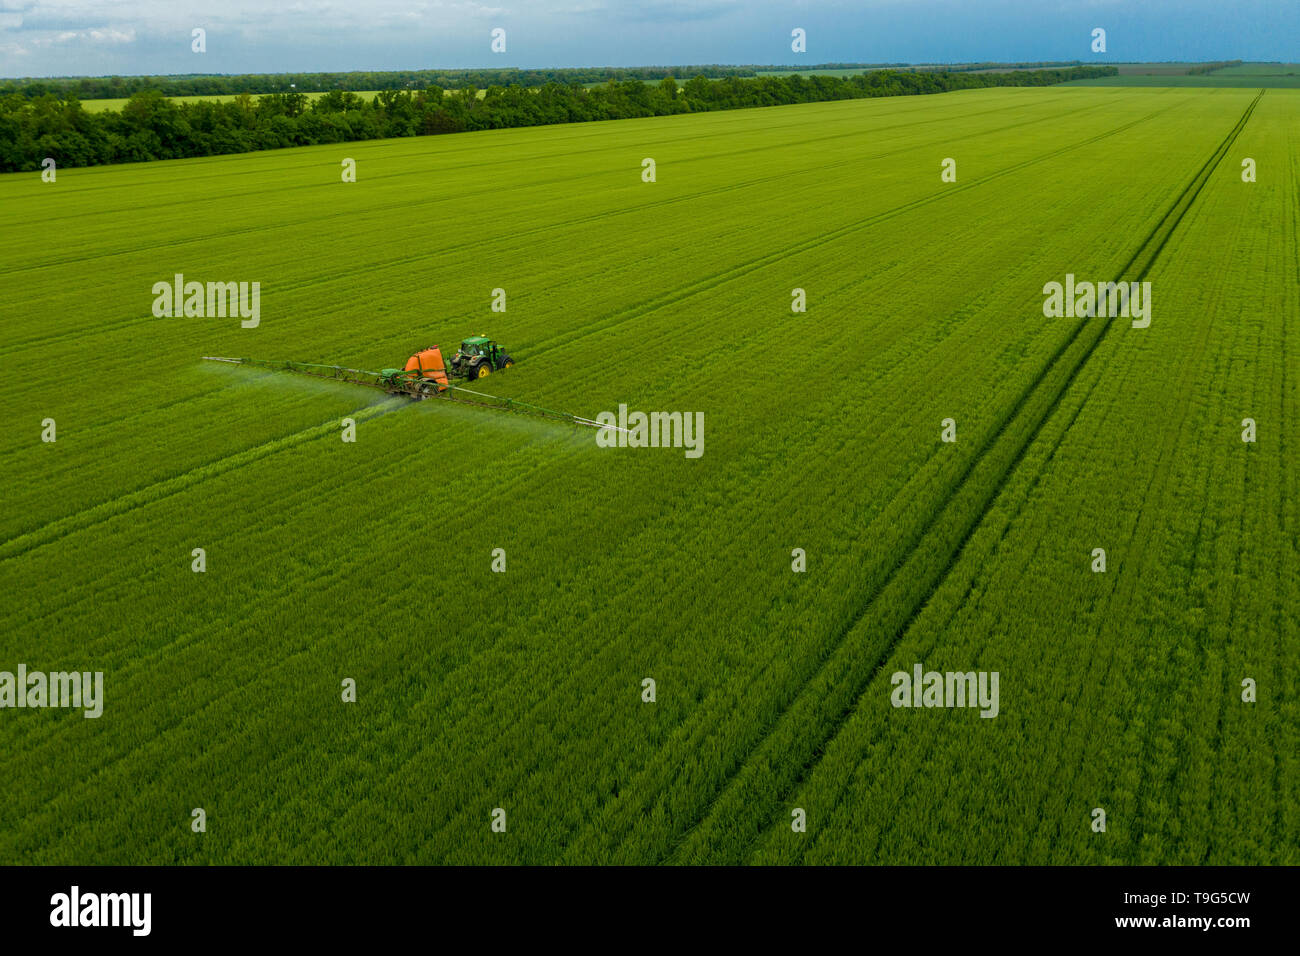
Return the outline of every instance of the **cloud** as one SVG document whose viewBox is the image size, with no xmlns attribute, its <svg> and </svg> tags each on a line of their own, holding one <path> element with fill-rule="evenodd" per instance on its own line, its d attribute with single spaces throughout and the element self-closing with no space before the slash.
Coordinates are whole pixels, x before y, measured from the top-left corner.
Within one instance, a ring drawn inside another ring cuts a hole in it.
<svg viewBox="0 0 1300 956">
<path fill-rule="evenodd" d="M 91 30 L 73 31 L 60 34 L 60 40 L 89 40 L 96 43 L 123 43 L 134 42 L 136 32 L 132 29 L 123 30 L 113 29 L 89 29 Z"/>
<path fill-rule="evenodd" d="M 635 4 L 632 9 L 616 11 L 622 16 L 644 21 L 658 21 L 676 23 L 713 19 L 729 15 L 755 5 L 743 4 L 738 0 L 645 0 Z"/>
<path fill-rule="evenodd" d="M 72 30 L 35 34 L 25 37 L 24 42 L 35 47 L 84 43 L 96 45 L 113 45 L 134 43 L 136 38 L 134 29 L 96 29 Z"/>
<path fill-rule="evenodd" d="M 1293 55 L 1291 38 L 1300 34 L 1300 4 L 1292 0 L 984 0 L 717 0 L 253 0 L 0 0 L 0 76 L 35 71 L 41 75 L 306 72 L 440 68 L 536 67 L 714 63 L 791 63 L 790 28 L 808 29 L 808 62 L 943 62 L 1088 58 L 1088 26 L 1105 25 L 1112 48 L 1133 59 L 1278 59 Z M 491 53 L 489 29 L 500 26 L 509 30 L 509 52 Z M 207 29 L 207 52 L 200 56 L 191 51 L 191 29 Z"/>
</svg>

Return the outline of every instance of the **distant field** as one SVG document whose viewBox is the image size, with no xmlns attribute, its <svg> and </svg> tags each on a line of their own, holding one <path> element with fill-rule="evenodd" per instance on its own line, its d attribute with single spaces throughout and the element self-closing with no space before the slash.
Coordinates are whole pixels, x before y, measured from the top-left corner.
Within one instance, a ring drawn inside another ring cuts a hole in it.
<svg viewBox="0 0 1300 956">
<path fill-rule="evenodd" d="M 1300 92 L 1049 89 L 987 90 L 302 148 L 200 159 L 0 176 L 0 392 L 8 424 L 0 438 L 3 669 L 104 671 L 104 714 L 8 709 L 0 720 L 0 862 L 51 864 L 730 862 L 1042 864 L 1300 863 L 1300 574 L 1296 459 Z M 702 412 L 708 429 L 698 460 L 675 448 L 598 448 L 590 431 L 437 400 L 415 403 L 353 386 L 201 362 L 200 355 L 244 355 L 377 368 L 400 364 L 413 349 L 483 331 L 501 341 L 518 362 L 482 390 L 583 415 L 629 408 Z M 1043 286 L 1067 276 L 1152 282 L 1152 324 L 1043 316 Z M 260 326 L 225 318 L 155 318 L 152 285 L 177 273 L 196 281 L 261 281 Z M 892 674 L 926 670 L 1000 673 L 1000 712 L 894 707 Z M 188 824 L 192 807 L 206 808 L 209 832 L 197 840 Z M 1241 182 L 1240 156 L 1258 159 L 1259 183 Z M 340 182 L 340 157 L 356 158 L 358 181 Z M 641 181 L 641 157 L 657 159 L 658 182 Z M 1259 681 L 1258 703 L 1240 701 L 1244 677 Z M 1258 443 L 1240 441 L 1245 416 L 1258 420 Z M 357 442 L 340 442 L 341 418 L 356 419 Z M 807 810 L 807 833 L 791 832 L 792 807 Z M 494 807 L 508 812 L 508 834 L 491 832 Z M 341 679 L 356 680 L 357 703 L 340 702 Z M 793 288 L 806 289 L 808 313 L 791 313 Z M 494 288 L 508 290 L 508 312 L 490 311 Z M 939 180 L 946 156 L 957 158 L 957 182 Z"/>
<path fill-rule="evenodd" d="M 1187 76 L 1186 71 L 1200 64 L 1188 63 L 1147 63 L 1115 64 L 1120 70 L 1120 76 L 1078 81 L 1060 85 L 1081 86 L 1171 86 L 1247 88 L 1256 87 L 1300 88 L 1300 67 L 1295 64 L 1247 64 L 1228 68 L 1206 75 Z M 875 68 L 847 68 L 843 69 L 778 70 L 758 70 L 758 76 L 786 77 L 791 75 L 812 76 L 817 75 L 847 77 L 861 74 Z M 93 112 L 118 110 L 128 101 L 124 98 L 82 100 L 83 109 Z M 202 100 L 229 101 L 235 96 L 227 95 L 170 97 L 177 102 L 192 102 Z M 1040 67 L 992 67 L 971 72 L 981 73 L 1039 69 Z M 923 64 L 899 68 L 914 70 L 939 70 L 947 68 L 939 64 Z M 356 94 L 371 100 L 377 91 L 364 91 Z M 605 85 L 608 81 L 582 84 L 588 88 Z M 691 77 L 684 73 L 676 78 L 680 84 Z M 319 92 L 305 93 L 312 100 L 324 94 Z M 650 85 L 658 84 L 660 79 L 642 81 Z M 481 99 L 485 89 L 479 89 Z"/>
<path fill-rule="evenodd" d="M 808 76 L 829 76 L 850 77 L 877 70 L 894 69 L 908 71 L 942 71 L 953 69 L 958 65 L 934 64 L 916 64 L 916 65 L 835 69 L 781 70 L 757 70 L 759 76 L 776 76 L 780 77 L 793 75 Z M 1034 66 L 1027 67 L 1005 66 L 995 66 L 989 68 L 957 72 L 986 73 L 1000 73 L 1030 71 L 1053 68 Z"/>
<path fill-rule="evenodd" d="M 767 70 L 757 71 L 759 76 L 769 76 L 782 77 L 794 75 L 807 76 L 817 75 L 847 77 L 859 75 L 865 72 L 869 72 L 869 68 L 850 68 L 846 69 L 824 69 L 802 70 Z"/>
<path fill-rule="evenodd" d="M 114 110 L 119 110 L 129 101 L 125 97 L 114 99 L 90 99 L 81 101 L 83 108 L 89 112 L 104 112 Z M 175 102 L 193 102 L 206 100 L 221 102 L 234 100 L 237 96 L 233 94 L 219 94 L 202 96 L 182 96 L 168 97 Z M 369 100 L 374 98 L 376 91 L 356 92 L 359 97 Z M 302 94 L 312 100 L 325 94 L 322 92 L 310 92 Z M 258 100 L 259 96 L 254 94 L 253 99 Z"/>
<path fill-rule="evenodd" d="M 1227 89 L 1249 89 L 1272 88 L 1283 89 L 1300 88 L 1300 75 L 1285 75 L 1235 74 L 1227 75 L 1215 73 L 1199 75 L 1126 75 L 1071 81 L 1060 85 L 1070 87 L 1222 88 Z"/>
<path fill-rule="evenodd" d="M 1281 76 L 1288 75 L 1292 76 L 1300 74 L 1300 64 L 1294 63 L 1247 63 L 1235 66 L 1226 67 L 1216 72 L 1216 75 Z"/>
<path fill-rule="evenodd" d="M 1203 64 L 1193 62 L 1153 62 L 1149 63 L 1126 63 L 1114 64 L 1118 69 L 1121 76 L 1130 75 L 1185 75 L 1190 70 Z"/>
<path fill-rule="evenodd" d="M 1117 64 L 1121 75 L 1074 81 L 1062 85 L 1066 86 L 1105 87 L 1204 87 L 1256 89 L 1263 88 L 1300 88 L 1300 66 L 1293 64 L 1273 64 L 1251 63 L 1223 68 L 1208 74 L 1187 75 L 1187 70 L 1199 66 L 1194 63 L 1165 64 L 1161 63 L 1139 64 Z"/>
<path fill-rule="evenodd" d="M 589 89 L 607 86 L 610 81 L 606 80 L 590 82 L 581 84 L 584 88 Z M 639 81 L 647 85 L 656 85 L 663 81 L 660 79 L 644 79 Z M 675 78 L 679 84 L 690 77 L 685 76 Z M 481 89 L 479 91 L 481 96 L 485 91 Z"/>
</svg>

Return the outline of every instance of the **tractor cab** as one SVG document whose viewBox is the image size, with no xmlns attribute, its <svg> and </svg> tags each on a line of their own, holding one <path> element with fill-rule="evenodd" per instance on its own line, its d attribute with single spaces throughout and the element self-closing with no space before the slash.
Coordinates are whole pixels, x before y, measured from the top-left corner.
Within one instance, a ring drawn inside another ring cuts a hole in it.
<svg viewBox="0 0 1300 956">
<path fill-rule="evenodd" d="M 509 367 L 514 364 L 512 360 L 497 343 L 485 336 L 480 335 L 467 338 L 463 340 L 457 353 L 451 357 L 450 363 L 456 374 L 468 378 L 482 378 L 494 371 Z"/>
</svg>

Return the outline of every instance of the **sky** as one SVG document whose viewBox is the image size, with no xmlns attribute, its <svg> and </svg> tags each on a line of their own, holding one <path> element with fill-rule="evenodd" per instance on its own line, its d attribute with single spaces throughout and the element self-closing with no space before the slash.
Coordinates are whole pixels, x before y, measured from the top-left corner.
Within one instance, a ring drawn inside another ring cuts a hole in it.
<svg viewBox="0 0 1300 956">
<path fill-rule="evenodd" d="M 1123 62 L 1238 59 L 1294 62 L 1300 59 L 1300 0 L 518 0 L 25 0 L 0 0 L 0 77 L 127 74 L 258 73 L 455 68 L 740 64 L 1012 62 L 1067 60 Z M 791 30 L 806 31 L 806 53 L 791 52 Z M 1092 52 L 1092 29 L 1106 30 L 1106 54 Z M 505 53 L 491 51 L 492 30 L 505 29 Z M 192 30 L 206 30 L 206 52 L 193 52 Z"/>
</svg>

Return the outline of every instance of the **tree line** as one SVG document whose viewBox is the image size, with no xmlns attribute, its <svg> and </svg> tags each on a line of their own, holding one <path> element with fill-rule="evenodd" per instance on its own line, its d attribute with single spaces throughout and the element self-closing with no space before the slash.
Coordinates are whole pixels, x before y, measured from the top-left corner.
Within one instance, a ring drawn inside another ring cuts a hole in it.
<svg viewBox="0 0 1300 956">
<path fill-rule="evenodd" d="M 435 86 L 444 89 L 458 89 L 466 86 L 517 85 L 536 88 L 550 82 L 587 85 L 624 80 L 658 81 L 668 76 L 699 75 L 714 79 L 729 75 L 755 76 L 759 66 L 704 65 L 685 67 L 666 66 L 523 69 L 510 68 L 445 70 L 367 71 L 290 74 L 190 75 L 33 78 L 0 80 L 0 96 L 13 93 L 32 99 L 50 92 L 59 96 L 75 95 L 79 99 L 124 99 L 140 91 L 155 90 L 166 96 L 233 95 L 301 92 L 403 90 L 417 90 Z"/>
<path fill-rule="evenodd" d="M 652 85 L 638 80 L 612 80 L 596 87 L 550 82 L 532 88 L 519 84 L 488 86 L 482 95 L 472 83 L 451 91 L 433 85 L 417 90 L 380 90 L 371 101 L 350 91 L 333 90 L 313 99 L 298 91 L 178 103 L 153 89 L 134 92 L 120 111 L 87 112 L 77 97 L 0 95 L 0 171 L 37 170 L 48 156 L 59 168 L 206 156 L 297 146 L 490 129 L 592 121 L 871 97 L 926 94 L 996 86 L 1042 86 L 1118 73 L 1114 66 L 1078 66 L 1069 68 L 997 73 L 879 70 L 853 76 L 728 76 L 714 80 L 700 74 L 680 85 L 669 75 Z"/>
<path fill-rule="evenodd" d="M 73 96 L 79 99 L 125 99 L 138 92 L 155 90 L 168 97 L 302 92 L 404 90 L 418 90 L 435 86 L 442 89 L 516 85 L 539 87 L 549 83 L 592 85 L 620 80 L 658 81 L 670 76 L 702 76 L 713 79 L 729 76 L 754 77 L 766 72 L 809 72 L 813 70 L 867 70 L 887 68 L 920 71 L 942 70 L 948 72 L 983 70 L 1068 67 L 1080 65 L 1080 60 L 1013 63 L 978 63 L 932 66 L 911 66 L 901 63 L 823 63 L 813 67 L 742 65 L 663 66 L 524 69 L 509 68 L 446 70 L 368 71 L 294 74 L 186 75 L 29 78 L 0 80 L 0 97 L 13 93 L 31 99 L 50 93 L 60 97 Z"/>
<path fill-rule="evenodd" d="M 1230 61 L 1221 61 L 1206 63 L 1190 68 L 1186 71 L 1187 75 L 1204 75 L 1213 73 L 1219 70 L 1231 67 L 1241 66 L 1244 61 L 1238 60 L 1232 60 Z"/>
</svg>

